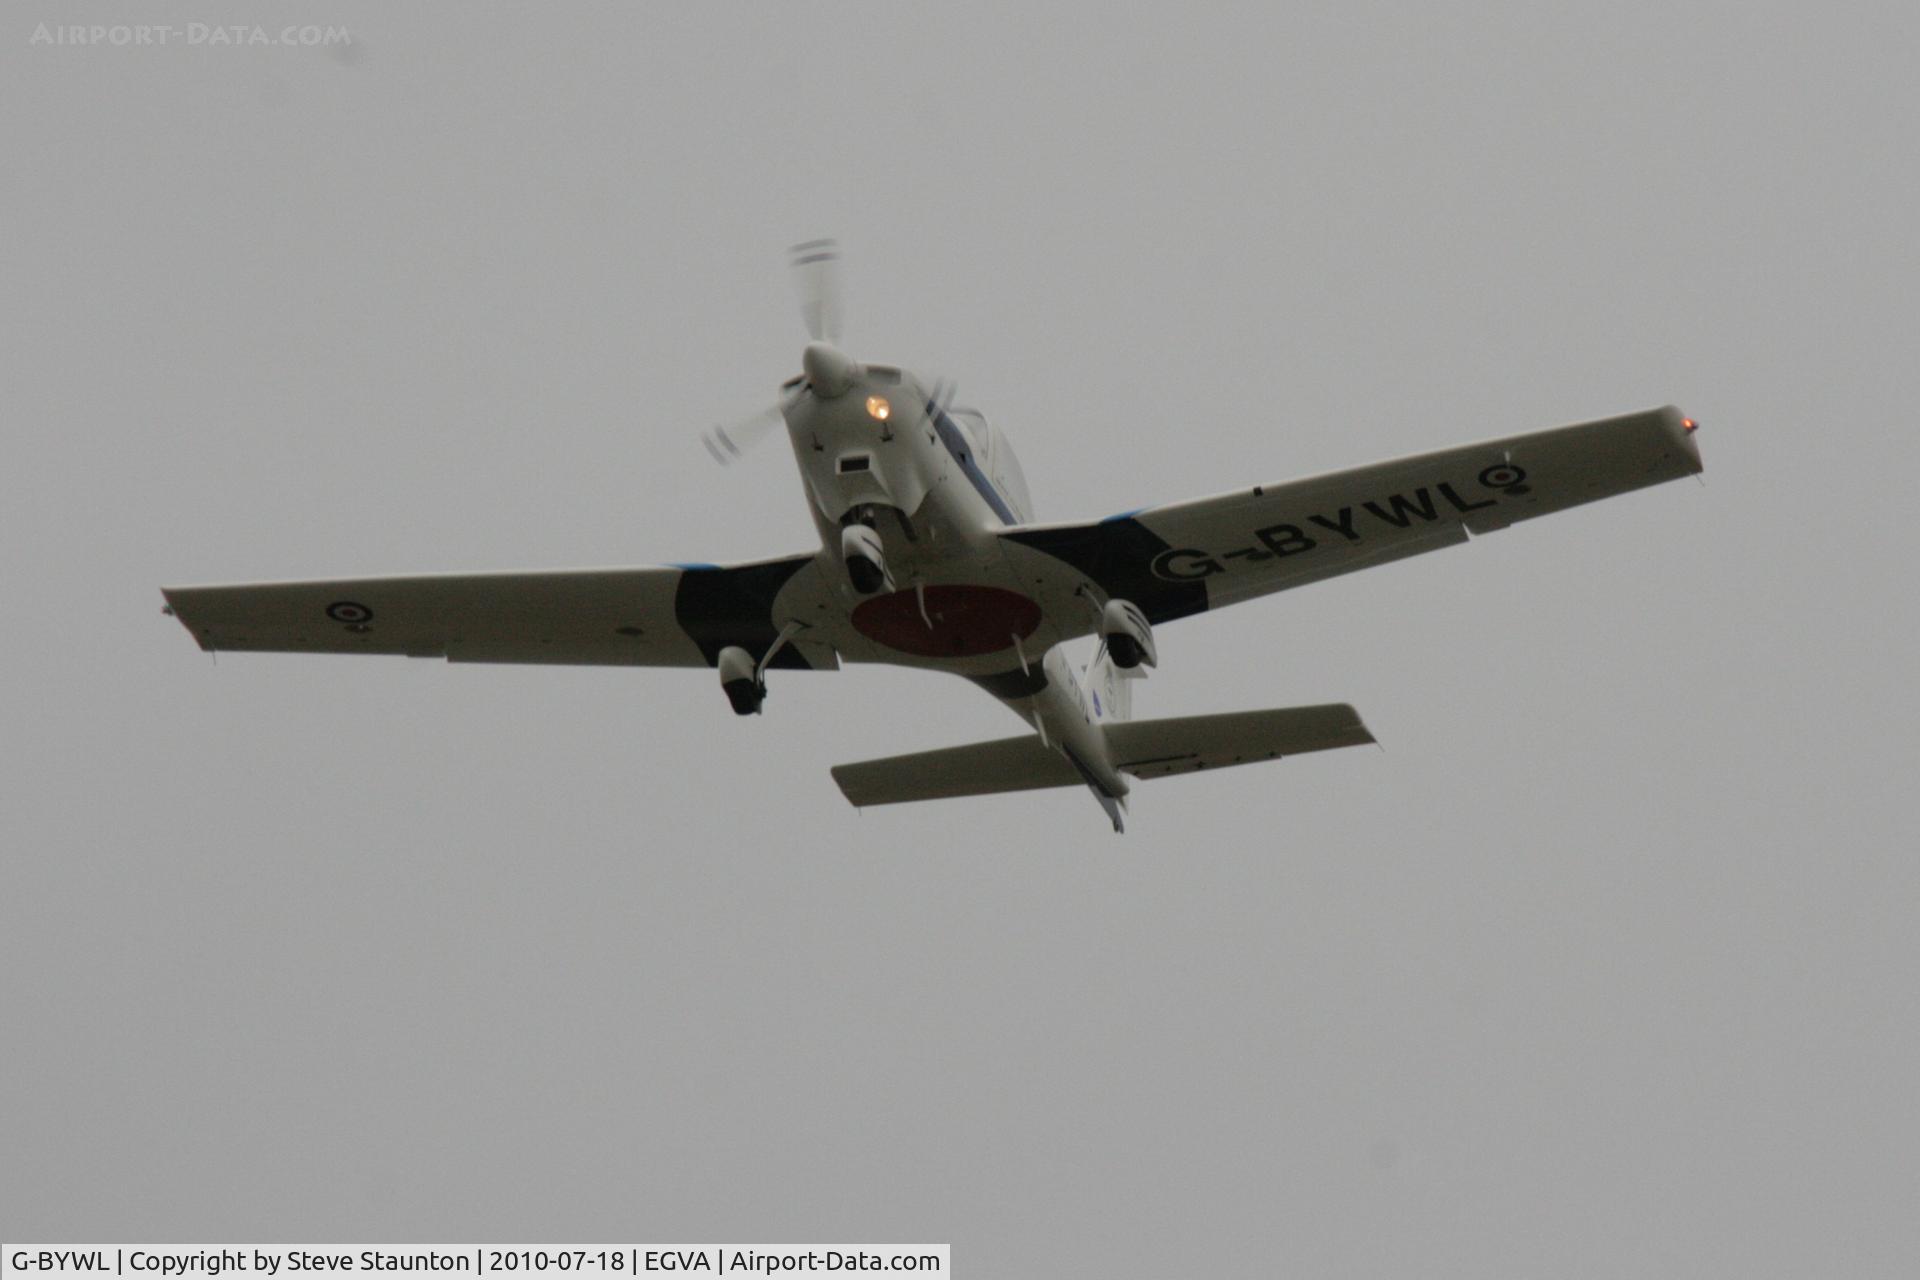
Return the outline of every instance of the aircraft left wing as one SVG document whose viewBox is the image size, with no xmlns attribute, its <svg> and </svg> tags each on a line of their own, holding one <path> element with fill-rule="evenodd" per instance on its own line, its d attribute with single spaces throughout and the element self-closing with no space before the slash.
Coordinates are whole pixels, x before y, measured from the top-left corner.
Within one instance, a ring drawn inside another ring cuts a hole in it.
<svg viewBox="0 0 1920 1280">
<path fill-rule="evenodd" d="M 1000 534 L 1009 558 L 1041 579 L 1046 564 L 1031 553 L 1067 563 L 1106 597 L 1132 600 L 1155 624 L 1458 543 L 1514 523 L 1702 471 L 1693 423 L 1671 407 L 1503 438 L 1275 485 L 1257 485 L 1202 499 L 1149 508 L 1093 523 L 1015 527 Z M 1062 610 L 1063 618 L 1092 614 Z"/>
<path fill-rule="evenodd" d="M 465 662 L 688 667 L 715 666 L 721 648 L 736 644 L 759 658 L 780 635 L 781 599 L 806 594 L 817 572 L 812 554 L 729 566 L 703 565 L 391 577 L 164 588 L 168 606 L 204 649 L 402 655 Z M 774 656 L 773 668 L 837 668 L 836 650 L 802 634 Z"/>
</svg>

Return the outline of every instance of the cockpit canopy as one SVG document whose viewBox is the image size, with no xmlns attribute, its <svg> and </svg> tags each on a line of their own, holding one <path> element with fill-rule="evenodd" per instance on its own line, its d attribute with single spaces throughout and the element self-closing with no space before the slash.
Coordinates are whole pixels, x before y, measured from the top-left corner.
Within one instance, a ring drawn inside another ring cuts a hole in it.
<svg viewBox="0 0 1920 1280">
<path fill-rule="evenodd" d="M 1024 476 L 1004 433 L 988 422 L 984 414 L 972 407 L 954 406 L 948 410 L 948 416 L 967 438 L 981 471 L 990 479 L 1020 522 L 1032 521 L 1032 505 Z"/>
</svg>

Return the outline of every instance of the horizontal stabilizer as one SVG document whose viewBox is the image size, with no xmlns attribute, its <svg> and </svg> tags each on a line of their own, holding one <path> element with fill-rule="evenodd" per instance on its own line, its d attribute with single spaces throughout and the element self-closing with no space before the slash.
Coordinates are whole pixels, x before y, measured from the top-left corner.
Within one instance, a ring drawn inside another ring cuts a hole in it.
<svg viewBox="0 0 1920 1280">
<path fill-rule="evenodd" d="M 1113 761 L 1121 770 L 1143 779 L 1268 760 L 1313 751 L 1368 744 L 1375 741 L 1351 705 L 1324 705 L 1117 723 L 1104 726 Z M 851 804 L 864 806 L 1079 785 L 1086 781 L 1070 761 L 1033 734 L 835 766 L 831 773 Z"/>
<path fill-rule="evenodd" d="M 1082 785 L 1083 779 L 1071 763 L 1033 734 L 835 766 L 831 775 L 855 807 L 1046 788 Z"/>
<path fill-rule="evenodd" d="M 1143 780 L 1267 760 L 1314 751 L 1368 744 L 1375 741 L 1352 706 L 1345 704 L 1322 705 L 1140 721 L 1110 725 L 1106 732 L 1115 766 Z"/>
</svg>

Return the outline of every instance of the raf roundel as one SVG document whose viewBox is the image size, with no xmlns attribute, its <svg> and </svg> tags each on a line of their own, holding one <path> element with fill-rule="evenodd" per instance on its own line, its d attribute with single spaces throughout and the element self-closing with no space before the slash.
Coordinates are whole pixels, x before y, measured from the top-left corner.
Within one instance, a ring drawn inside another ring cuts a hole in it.
<svg viewBox="0 0 1920 1280">
<path fill-rule="evenodd" d="M 364 624 L 371 621 L 373 615 L 371 610 L 363 604 L 352 601 L 342 600 L 330 604 L 325 610 L 326 616 L 334 621 L 350 625 Z"/>
<path fill-rule="evenodd" d="M 1530 489 L 1525 483 L 1527 475 L 1525 470 L 1508 462 L 1488 467 L 1479 473 L 1478 480 L 1484 487 L 1501 490 L 1510 495 L 1526 494 Z"/>
</svg>

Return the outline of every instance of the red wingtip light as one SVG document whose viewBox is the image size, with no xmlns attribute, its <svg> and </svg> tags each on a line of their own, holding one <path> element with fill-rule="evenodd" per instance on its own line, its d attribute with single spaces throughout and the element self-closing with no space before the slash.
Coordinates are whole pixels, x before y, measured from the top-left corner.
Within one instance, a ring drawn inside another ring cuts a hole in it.
<svg viewBox="0 0 1920 1280">
<path fill-rule="evenodd" d="M 1692 419 L 1683 417 L 1682 422 L 1683 430 L 1688 433 L 1694 433 L 1698 428 L 1698 423 Z"/>
</svg>

